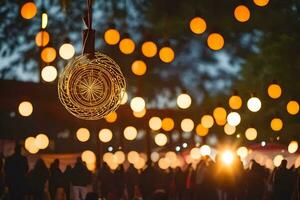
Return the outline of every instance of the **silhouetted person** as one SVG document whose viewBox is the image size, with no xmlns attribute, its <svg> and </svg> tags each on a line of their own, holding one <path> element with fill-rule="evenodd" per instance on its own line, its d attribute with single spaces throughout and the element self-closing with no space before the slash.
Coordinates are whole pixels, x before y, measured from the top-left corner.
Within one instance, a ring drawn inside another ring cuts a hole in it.
<svg viewBox="0 0 300 200">
<path fill-rule="evenodd" d="M 275 172 L 274 177 L 274 188 L 273 186 L 274 192 L 274 198 L 277 200 L 291 200 L 296 184 L 296 173 L 291 170 L 287 169 L 287 160 L 283 160 L 281 164 Z"/>
<path fill-rule="evenodd" d="M 139 185 L 139 175 L 137 170 L 131 163 L 125 174 L 125 183 L 127 191 L 128 197 L 130 199 L 132 199 L 134 196 L 134 187 Z"/>
<path fill-rule="evenodd" d="M 84 162 L 83 163 L 80 157 L 78 157 L 74 167 L 71 172 L 72 193 L 73 200 L 81 200 L 86 198 L 87 192 L 87 185 L 91 183 L 92 179 L 91 173 L 90 172 L 87 168 Z"/>
<path fill-rule="evenodd" d="M 186 170 L 185 175 L 185 192 L 184 199 L 192 199 L 194 194 L 193 195 L 194 185 L 194 168 L 193 170 L 192 164 L 189 164 Z"/>
<path fill-rule="evenodd" d="M 50 171 L 49 186 L 49 190 L 51 198 L 51 199 L 55 199 L 57 191 L 58 188 L 62 188 L 63 186 L 63 174 L 59 167 L 59 160 L 57 159 L 56 158 L 50 166 Z"/>
<path fill-rule="evenodd" d="M 4 157 L 2 153 L 0 153 L 0 199 L 2 195 L 3 195 L 5 186 L 4 181 L 3 164 L 4 166 L 3 159 Z"/>
<path fill-rule="evenodd" d="M 47 167 L 42 159 L 38 159 L 33 169 L 30 174 L 31 174 L 31 179 L 34 199 L 37 200 L 43 200 L 44 198 L 45 185 L 49 177 L 49 172 Z"/>
<path fill-rule="evenodd" d="M 123 198 L 124 186 L 125 182 L 124 177 L 125 179 L 124 174 L 125 173 L 124 170 L 123 165 L 119 165 L 119 166 L 115 171 L 114 178 L 115 190 L 115 194 L 118 199 L 122 199 Z"/>
<path fill-rule="evenodd" d="M 71 181 L 71 177 L 72 169 L 70 165 L 67 165 L 66 169 L 63 174 L 63 184 L 64 190 L 66 194 L 66 199 L 69 200 L 70 200 L 70 193 Z"/>
<path fill-rule="evenodd" d="M 113 190 L 113 174 L 110 170 L 108 164 L 104 162 L 102 166 L 99 171 L 98 177 L 100 184 L 101 195 L 100 196 L 107 199 L 108 197 L 109 192 L 112 192 Z"/>
<path fill-rule="evenodd" d="M 28 170 L 28 164 L 27 159 L 25 156 L 21 155 L 21 146 L 17 144 L 16 143 L 15 150 L 15 151 L 13 155 L 7 158 L 6 157 L 4 169 L 5 175 L 5 181 L 7 186 L 8 186 L 10 197 L 11 200 L 23 200 L 24 198 L 25 178 L 26 175 Z"/>
<path fill-rule="evenodd" d="M 154 191 L 155 181 L 155 170 L 151 163 L 152 162 L 148 162 L 146 169 L 145 169 L 141 172 L 140 179 L 140 186 L 142 195 L 144 200 L 150 200 L 152 197 Z"/>
</svg>

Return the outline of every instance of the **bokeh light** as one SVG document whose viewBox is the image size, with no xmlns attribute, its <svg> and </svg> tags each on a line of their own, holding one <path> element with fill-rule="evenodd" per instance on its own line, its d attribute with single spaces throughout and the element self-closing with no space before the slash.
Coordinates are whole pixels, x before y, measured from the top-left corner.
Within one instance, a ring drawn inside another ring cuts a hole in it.
<svg viewBox="0 0 300 200">
<path fill-rule="evenodd" d="M 76 136 L 77 138 L 80 142 L 84 142 L 88 141 L 90 137 L 90 133 L 88 129 L 86 128 L 79 128 L 76 132 Z"/>
<path fill-rule="evenodd" d="M 168 46 L 161 48 L 159 52 L 159 56 L 161 60 L 162 61 L 166 63 L 170 63 L 171 62 L 174 60 L 175 56 L 174 50 L 170 47 L 166 47 Z"/>
<path fill-rule="evenodd" d="M 45 47 L 41 52 L 41 59 L 46 63 L 50 63 L 54 61 L 56 57 L 56 50 L 52 47 Z"/>
<path fill-rule="evenodd" d="M 211 128 L 214 124 L 214 120 L 212 116 L 210 115 L 205 115 L 204 116 L 203 115 L 201 119 L 201 123 L 204 127 L 208 128 Z"/>
<path fill-rule="evenodd" d="M 104 34 L 104 38 L 105 42 L 109 45 L 114 45 L 118 44 L 118 43 L 120 40 L 120 35 L 119 31 L 113 28 L 109 28 L 111 29 L 106 30 Z"/>
<path fill-rule="evenodd" d="M 111 130 L 106 128 L 103 129 L 102 128 L 99 132 L 99 135 L 98 135 L 101 142 L 107 143 L 108 142 L 112 140 L 113 135 Z"/>
<path fill-rule="evenodd" d="M 234 126 L 236 126 L 240 124 L 241 120 L 240 114 L 236 112 L 230 112 L 227 117 L 227 121 L 229 125 Z"/>
<path fill-rule="evenodd" d="M 198 124 L 196 127 L 196 132 L 199 136 L 203 137 L 207 135 L 209 131 L 209 129 L 205 127 L 201 124 Z"/>
<path fill-rule="evenodd" d="M 123 164 L 125 162 L 126 158 L 126 157 L 123 151 L 116 151 L 114 154 L 114 155 L 117 159 L 117 163 L 119 164 Z"/>
<path fill-rule="evenodd" d="M 274 83 L 275 84 L 271 84 L 268 88 L 268 95 L 273 99 L 278 99 L 281 95 L 282 94 L 282 90 L 280 86 L 279 85 Z"/>
<path fill-rule="evenodd" d="M 216 107 L 213 112 L 213 115 L 217 123 L 217 121 L 223 121 L 225 120 L 226 122 L 227 116 L 227 110 L 226 112 L 225 108 L 221 107 Z"/>
<path fill-rule="evenodd" d="M 116 121 L 118 116 L 116 112 L 114 111 L 110 113 L 106 116 L 105 117 L 106 122 L 111 123 L 117 122 Z"/>
<path fill-rule="evenodd" d="M 48 82 L 52 82 L 56 79 L 58 74 L 57 69 L 53 66 L 49 65 L 44 67 L 43 68 L 41 72 L 41 78 L 44 80 L 42 81 Z"/>
<path fill-rule="evenodd" d="M 283 121 L 279 118 L 273 118 L 270 123 L 270 125 L 273 131 L 278 131 L 282 130 L 283 126 Z"/>
<path fill-rule="evenodd" d="M 119 48 L 122 53 L 126 54 L 130 54 L 134 52 L 135 48 L 135 44 L 133 40 L 129 38 L 125 38 L 121 40 L 119 44 Z"/>
<path fill-rule="evenodd" d="M 236 129 L 236 127 L 234 126 L 229 125 L 231 124 L 226 124 L 224 127 L 224 132 L 228 135 L 233 135 L 235 133 Z"/>
<path fill-rule="evenodd" d="M 128 96 L 127 92 L 125 92 L 120 96 L 123 96 L 120 103 L 122 105 L 126 104 L 128 100 Z"/>
<path fill-rule="evenodd" d="M 25 145 L 24 143 L 25 148 L 28 152 L 32 154 L 36 154 L 39 150 L 40 149 L 36 146 L 35 142 L 35 138 L 33 137 L 27 137 L 25 141 Z"/>
<path fill-rule="evenodd" d="M 146 113 L 146 109 L 143 109 L 143 110 L 139 112 L 134 112 L 133 110 L 133 113 L 134 117 L 139 118 L 143 118 L 144 117 Z"/>
<path fill-rule="evenodd" d="M 82 161 L 86 162 L 88 164 L 92 163 L 96 163 L 96 156 L 94 152 L 89 150 L 84 150 L 86 151 L 82 152 L 81 157 Z"/>
<path fill-rule="evenodd" d="M 191 132 L 194 128 L 194 124 L 193 120 L 189 118 L 186 118 L 182 120 L 181 123 L 181 129 L 185 132 Z"/>
<path fill-rule="evenodd" d="M 255 97 L 251 97 L 247 102 L 247 106 L 250 111 L 254 112 L 258 112 L 261 108 L 261 102 L 259 98 Z"/>
<path fill-rule="evenodd" d="M 138 76 L 141 76 L 145 74 L 147 70 L 147 66 L 145 62 L 141 60 L 136 60 L 132 63 L 131 68 L 131 69 L 133 73 L 134 74 Z"/>
<path fill-rule="evenodd" d="M 173 130 L 173 129 L 175 125 L 174 120 L 171 118 L 164 118 L 162 121 L 162 129 L 165 131 L 169 131 Z"/>
<path fill-rule="evenodd" d="M 139 155 L 136 151 L 130 151 L 127 156 L 127 158 L 128 162 L 132 164 L 136 163 L 139 159 L 140 156 Z"/>
<path fill-rule="evenodd" d="M 297 152 L 299 145 L 298 147 L 298 142 L 296 141 L 291 141 L 288 146 L 288 152 L 292 154 Z"/>
<path fill-rule="evenodd" d="M 159 146 L 165 146 L 167 144 L 168 140 L 167 136 L 165 134 L 161 133 L 160 133 L 156 135 L 155 136 L 154 141 L 155 139 L 155 144 Z"/>
<path fill-rule="evenodd" d="M 250 11 L 248 7 L 244 5 L 240 5 L 236 7 L 234 11 L 234 16 L 237 21 L 241 22 L 245 22 L 249 20 L 250 18 Z"/>
<path fill-rule="evenodd" d="M 46 46 L 49 42 L 50 40 L 50 36 L 48 32 L 43 30 L 44 31 L 41 31 L 37 33 L 35 38 L 35 42 L 37 46 L 42 47 Z"/>
<path fill-rule="evenodd" d="M 63 59 L 68 60 L 72 58 L 75 54 L 75 50 L 73 45 L 69 43 L 64 43 L 59 49 L 59 54 Z"/>
<path fill-rule="evenodd" d="M 206 22 L 203 18 L 199 17 L 194 17 L 190 22 L 189 27 L 190 25 L 190 29 L 193 33 L 197 34 L 201 34 L 204 33 L 207 27 Z"/>
<path fill-rule="evenodd" d="M 237 150 L 237 155 L 240 156 L 241 159 L 245 159 L 248 155 L 248 149 L 246 147 L 242 146 L 243 147 L 239 147 Z"/>
<path fill-rule="evenodd" d="M 131 109 L 135 112 L 140 112 L 144 110 L 142 109 L 145 109 L 146 104 L 144 99 L 141 97 L 135 97 L 131 99 L 130 105 Z"/>
<path fill-rule="evenodd" d="M 149 125 L 150 129 L 155 131 L 159 130 L 162 126 L 162 120 L 158 117 L 151 117 L 149 121 Z"/>
<path fill-rule="evenodd" d="M 32 19 L 37 13 L 37 8 L 34 2 L 26 2 L 26 3 L 22 5 L 21 10 L 21 16 L 25 19 Z"/>
<path fill-rule="evenodd" d="M 242 100 L 240 96 L 236 95 L 234 95 L 229 98 L 229 102 L 228 102 L 231 109 L 237 110 L 241 108 L 242 104 Z"/>
<path fill-rule="evenodd" d="M 297 101 L 293 100 L 289 101 L 286 108 L 288 113 L 292 115 L 295 115 L 299 113 L 299 103 Z"/>
<path fill-rule="evenodd" d="M 38 134 L 35 139 L 35 146 L 39 148 L 40 149 L 46 149 L 48 147 L 49 143 L 49 139 L 47 135 L 43 134 Z"/>
<path fill-rule="evenodd" d="M 254 3 L 258 6 L 262 7 L 266 6 L 269 2 L 269 0 L 253 0 Z"/>
<path fill-rule="evenodd" d="M 224 39 L 222 35 L 218 33 L 212 33 L 208 36 L 207 40 L 207 44 L 210 49 L 217 51 L 217 50 L 221 50 L 223 48 L 224 44 Z"/>
<path fill-rule="evenodd" d="M 31 102 L 27 101 L 24 101 L 20 103 L 18 107 L 18 110 L 21 116 L 26 117 L 30 116 L 32 114 L 33 110 L 33 106 Z"/>
<path fill-rule="evenodd" d="M 135 127 L 131 126 L 127 126 L 124 130 L 124 133 L 123 131 L 125 139 L 129 140 L 132 141 L 130 140 L 135 140 L 137 136 L 137 129 Z"/>
<path fill-rule="evenodd" d="M 166 158 L 162 158 L 158 161 L 158 165 L 161 169 L 165 170 L 169 168 L 170 166 L 170 164 Z"/>
<path fill-rule="evenodd" d="M 204 145 L 200 147 L 200 152 L 201 156 L 210 156 L 211 154 L 211 150 L 210 146 L 206 145 Z"/>
<path fill-rule="evenodd" d="M 190 107 L 192 102 L 192 100 L 190 96 L 187 94 L 184 93 L 180 94 L 177 98 L 177 103 L 178 107 L 182 109 L 186 109 Z"/>
<path fill-rule="evenodd" d="M 254 128 L 248 128 L 245 132 L 245 137 L 250 141 L 252 141 L 256 139 L 257 137 L 257 130 Z"/>
<path fill-rule="evenodd" d="M 225 150 L 221 155 L 221 161 L 226 165 L 230 165 L 232 164 L 234 160 L 234 156 L 232 152 L 229 150 Z"/>
<path fill-rule="evenodd" d="M 282 161 L 284 158 L 282 155 L 276 155 L 273 160 L 273 163 L 275 167 L 279 167 L 280 166 Z"/>
<path fill-rule="evenodd" d="M 150 57 L 154 57 L 157 53 L 157 45 L 153 42 L 151 41 L 147 41 L 143 43 L 141 49 L 144 56 L 150 58 Z"/>
</svg>

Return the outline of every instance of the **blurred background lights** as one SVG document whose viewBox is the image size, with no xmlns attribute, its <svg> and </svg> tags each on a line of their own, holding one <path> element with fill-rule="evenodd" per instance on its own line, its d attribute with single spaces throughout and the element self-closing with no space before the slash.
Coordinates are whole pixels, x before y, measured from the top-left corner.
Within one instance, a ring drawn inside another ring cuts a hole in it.
<svg viewBox="0 0 300 200">
<path fill-rule="evenodd" d="M 32 19 L 37 13 L 37 8 L 34 2 L 26 2 L 26 3 L 22 5 L 21 10 L 21 16 L 25 19 Z"/>
<path fill-rule="evenodd" d="M 149 121 L 149 125 L 150 129 L 156 131 L 160 129 L 161 129 L 162 125 L 162 120 L 158 117 L 151 117 Z"/>
<path fill-rule="evenodd" d="M 187 143 L 183 143 L 182 146 L 183 148 L 187 148 L 188 144 Z"/>
<path fill-rule="evenodd" d="M 169 168 L 170 166 L 170 164 L 166 158 L 162 158 L 158 161 L 158 165 L 161 169 L 165 170 Z"/>
<path fill-rule="evenodd" d="M 133 164 L 137 162 L 139 158 L 139 154 L 135 151 L 130 151 L 127 155 L 127 159 L 129 163 Z"/>
<path fill-rule="evenodd" d="M 34 137 L 27 137 L 25 141 L 25 145 L 24 143 L 25 148 L 28 152 L 32 154 L 36 154 L 39 150 L 40 149 L 36 146 L 35 139 Z"/>
<path fill-rule="evenodd" d="M 47 13 L 42 13 L 42 23 L 41 28 L 44 29 L 47 27 L 48 21 L 48 17 Z"/>
<path fill-rule="evenodd" d="M 43 30 L 44 31 L 41 31 L 37 33 L 35 38 L 35 42 L 37 46 L 42 47 L 46 46 L 49 42 L 50 40 L 50 36 L 48 32 Z"/>
<path fill-rule="evenodd" d="M 41 72 L 41 78 L 46 82 L 52 82 L 56 79 L 58 74 L 57 69 L 53 66 L 49 65 L 44 67 L 43 68 Z"/>
<path fill-rule="evenodd" d="M 21 116 L 26 117 L 30 116 L 32 114 L 33 110 L 33 104 L 32 106 L 31 102 L 27 101 L 24 101 L 20 103 L 18 107 L 18 110 Z"/>
<path fill-rule="evenodd" d="M 45 47 L 41 52 L 41 59 L 46 63 L 50 63 L 54 61 L 56 57 L 56 50 L 52 47 Z"/>
<path fill-rule="evenodd" d="M 154 163 L 158 161 L 160 157 L 159 155 L 160 154 L 156 152 L 152 152 L 150 156 L 152 162 L 154 162 Z"/>
<path fill-rule="evenodd" d="M 248 7 L 244 5 L 240 5 L 236 7 L 234 11 L 234 16 L 237 21 L 241 22 L 245 22 L 249 20 L 250 18 L 250 11 Z"/>
<path fill-rule="evenodd" d="M 135 140 L 137 136 L 137 129 L 135 127 L 131 126 L 127 126 L 124 130 L 124 133 L 123 131 L 125 139 L 130 140 Z"/>
<path fill-rule="evenodd" d="M 271 121 L 270 125 L 273 131 L 278 131 L 282 130 L 283 126 L 283 121 L 279 118 L 273 118 Z"/>
<path fill-rule="evenodd" d="M 126 104 L 128 100 L 128 96 L 127 92 L 123 92 L 125 93 L 121 96 L 123 96 L 120 103 L 122 105 Z"/>
<path fill-rule="evenodd" d="M 245 132 L 245 137 L 250 141 L 252 141 L 256 139 L 257 137 L 257 130 L 254 128 L 248 128 Z"/>
<path fill-rule="evenodd" d="M 173 119 L 171 118 L 164 118 L 162 121 L 162 129 L 165 131 L 169 131 L 173 130 L 175 124 Z"/>
<path fill-rule="evenodd" d="M 177 103 L 178 107 L 182 109 L 186 109 L 190 107 L 192 102 L 192 100 L 190 96 L 187 94 L 184 93 L 180 94 L 177 98 Z"/>
<path fill-rule="evenodd" d="M 131 109 L 135 112 L 140 112 L 144 110 L 142 109 L 145 109 L 146 104 L 144 99 L 141 97 L 135 97 L 131 100 L 130 105 Z"/>
<path fill-rule="evenodd" d="M 198 124 L 196 127 L 196 132 L 199 136 L 203 137 L 207 135 L 209 131 L 209 129 L 205 127 L 201 124 Z"/>
<path fill-rule="evenodd" d="M 89 150 L 86 150 L 82 152 L 81 157 L 82 161 L 86 162 L 88 164 L 92 163 L 96 163 L 96 156 L 94 152 Z"/>
<path fill-rule="evenodd" d="M 112 123 L 116 122 L 118 114 L 117 116 L 117 113 L 114 111 L 110 113 L 105 117 L 106 122 L 111 123 Z"/>
<path fill-rule="evenodd" d="M 117 159 L 117 163 L 119 164 L 123 164 L 125 162 L 126 158 L 126 157 L 123 151 L 117 151 L 113 154 L 115 155 Z"/>
<path fill-rule="evenodd" d="M 59 49 L 59 54 L 63 59 L 67 60 L 72 58 L 75 54 L 75 50 L 72 44 L 68 43 L 64 43 Z"/>
<path fill-rule="evenodd" d="M 250 111 L 255 112 L 259 111 L 261 108 L 261 102 L 259 98 L 255 97 L 251 97 L 247 102 L 247 106 Z"/>
<path fill-rule="evenodd" d="M 157 47 L 155 43 L 151 41 L 147 41 L 143 43 L 141 49 L 144 56 L 149 58 L 154 57 L 157 53 Z"/>
<path fill-rule="evenodd" d="M 201 153 L 200 148 L 196 147 L 195 147 L 191 149 L 190 153 L 190 157 L 195 160 L 197 160 L 201 158 Z"/>
<path fill-rule="evenodd" d="M 104 38 L 105 42 L 109 45 L 114 45 L 118 44 L 118 43 L 120 40 L 120 35 L 119 31 L 113 28 L 109 28 L 111 29 L 106 30 L 104 34 Z"/>
<path fill-rule="evenodd" d="M 277 84 L 274 83 L 272 84 L 268 87 L 268 95 L 273 99 L 277 99 L 281 96 L 282 92 L 282 91 L 281 87 Z"/>
<path fill-rule="evenodd" d="M 46 149 L 48 147 L 49 143 L 49 139 L 47 135 L 43 134 L 38 134 L 35 139 L 35 146 L 39 148 L 40 149 Z"/>
<path fill-rule="evenodd" d="M 181 129 L 185 132 L 191 132 L 194 128 L 194 124 L 193 120 L 189 118 L 186 118 L 182 120 L 181 123 Z"/>
<path fill-rule="evenodd" d="M 210 146 L 206 145 L 204 145 L 200 147 L 200 154 L 203 156 L 210 156 L 211 154 L 211 150 Z"/>
<path fill-rule="evenodd" d="M 189 27 L 190 25 L 190 29 L 193 33 L 197 34 L 201 34 L 204 33 L 207 27 L 206 22 L 203 18 L 199 17 L 194 17 L 190 22 Z"/>
<path fill-rule="evenodd" d="M 213 112 L 213 115 L 217 123 L 217 121 L 223 121 L 225 120 L 226 122 L 227 114 L 226 110 L 222 107 L 216 107 Z"/>
<path fill-rule="evenodd" d="M 139 112 L 134 112 L 133 110 L 133 113 L 134 117 L 139 118 L 143 118 L 144 117 L 146 113 L 146 109 L 144 108 L 143 110 Z"/>
<path fill-rule="evenodd" d="M 169 63 L 173 61 L 175 57 L 175 54 L 172 48 L 167 46 L 162 48 L 161 48 L 159 52 L 159 56 L 161 60 L 162 61 L 166 63 Z"/>
<path fill-rule="evenodd" d="M 227 117 L 227 121 L 229 125 L 234 126 L 236 126 L 240 124 L 241 120 L 240 114 L 236 112 L 230 112 Z"/>
<path fill-rule="evenodd" d="M 160 133 L 156 135 L 154 139 L 156 144 L 156 145 L 161 146 L 165 146 L 168 141 L 168 139 L 166 135 L 162 133 Z"/>
<path fill-rule="evenodd" d="M 122 53 L 125 54 L 130 54 L 134 52 L 135 48 L 135 44 L 133 40 L 129 38 L 125 38 L 121 40 L 119 44 L 119 48 Z"/>
<path fill-rule="evenodd" d="M 291 141 L 288 146 L 288 152 L 292 154 L 297 152 L 298 148 L 298 142 L 296 141 Z"/>
<path fill-rule="evenodd" d="M 242 104 L 242 100 L 240 96 L 236 95 L 234 95 L 229 98 L 229 102 L 228 102 L 231 109 L 237 110 L 241 108 Z"/>
<path fill-rule="evenodd" d="M 207 128 L 211 128 L 213 126 L 214 122 L 214 120 L 212 116 L 210 115 L 206 115 L 202 116 L 201 120 L 201 124 L 205 127 Z"/>
<path fill-rule="evenodd" d="M 262 141 L 261 144 L 262 147 L 265 147 L 266 146 L 266 142 L 264 141 Z"/>
<path fill-rule="evenodd" d="M 147 66 L 145 62 L 141 60 L 136 60 L 132 63 L 131 68 L 131 69 L 133 73 L 134 74 L 138 76 L 141 76 L 145 74 L 147 70 Z"/>
<path fill-rule="evenodd" d="M 294 115 L 298 114 L 299 110 L 299 105 L 297 101 L 292 100 L 290 101 L 289 101 L 286 108 L 287 108 L 287 112 L 292 115 Z"/>
<path fill-rule="evenodd" d="M 239 147 L 237 150 L 237 155 L 240 156 L 241 159 L 245 159 L 248 155 L 248 149 L 246 147 L 242 146 L 243 147 Z"/>
<path fill-rule="evenodd" d="M 229 150 L 225 150 L 221 155 L 221 161 L 226 165 L 230 165 L 232 164 L 234 160 L 234 156 L 232 152 Z"/>
<path fill-rule="evenodd" d="M 273 163 L 275 167 L 279 167 L 280 166 L 282 161 L 284 158 L 282 155 L 276 155 L 273 160 Z"/>
<path fill-rule="evenodd" d="M 104 128 L 105 129 L 101 129 L 98 136 L 99 136 L 100 141 L 106 143 L 110 141 L 111 141 L 111 140 L 113 136 L 113 135 L 110 129 Z"/>
<path fill-rule="evenodd" d="M 229 125 L 231 124 L 226 124 L 224 127 L 224 132 L 228 135 L 233 135 L 235 133 L 236 129 L 236 127 L 234 126 Z"/>
<path fill-rule="evenodd" d="M 253 0 L 253 2 L 258 6 L 262 6 L 260 7 L 266 6 L 269 2 L 269 0 Z"/>
<path fill-rule="evenodd" d="M 90 137 L 90 133 L 88 129 L 86 128 L 79 128 L 76 132 L 76 136 L 77 138 L 80 142 L 84 142 L 88 141 Z"/>
<path fill-rule="evenodd" d="M 207 39 L 207 44 L 210 49 L 215 50 L 221 50 L 223 48 L 224 44 L 224 39 L 222 35 L 218 33 L 213 33 L 209 34 L 209 35 Z"/>
<path fill-rule="evenodd" d="M 146 161 L 141 157 L 140 156 L 138 160 L 135 164 L 134 162 L 134 167 L 139 170 L 143 169 L 146 163 Z"/>
</svg>

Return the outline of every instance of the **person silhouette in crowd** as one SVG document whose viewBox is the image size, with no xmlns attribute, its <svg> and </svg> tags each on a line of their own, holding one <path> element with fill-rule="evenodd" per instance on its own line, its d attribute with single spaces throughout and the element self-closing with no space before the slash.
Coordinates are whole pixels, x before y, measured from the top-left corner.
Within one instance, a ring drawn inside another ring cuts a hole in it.
<svg viewBox="0 0 300 200">
<path fill-rule="evenodd" d="M 115 193 L 115 194 L 117 198 L 118 199 L 122 199 L 124 194 L 124 183 L 125 185 L 124 177 L 124 173 L 125 173 L 123 165 L 119 165 L 117 169 L 115 170 L 114 177 Z"/>
<path fill-rule="evenodd" d="M 87 169 L 86 164 L 82 161 L 80 157 L 78 157 L 74 167 L 71 172 L 72 193 L 73 200 L 81 200 L 86 198 L 87 192 L 87 187 L 92 181 L 92 176 L 89 170 Z"/>
<path fill-rule="evenodd" d="M 31 178 L 32 184 L 31 182 L 32 187 L 34 200 L 41 200 L 45 199 L 45 185 L 49 178 L 49 172 L 47 167 L 42 159 L 38 159 L 33 169 L 30 174 L 31 174 Z"/>
<path fill-rule="evenodd" d="M 140 176 L 138 176 L 137 171 L 136 172 L 135 178 L 139 177 L 139 180 L 141 191 L 143 198 L 143 199 L 148 200 L 152 199 L 153 191 L 154 193 L 155 177 L 155 171 L 153 166 L 150 160 L 149 162 L 148 160 L 146 168 L 141 172 Z M 133 169 L 134 171 L 134 168 Z"/>
<path fill-rule="evenodd" d="M 50 171 L 49 186 L 49 190 L 51 199 L 55 199 L 57 192 L 58 189 L 63 187 L 63 174 L 60 168 L 59 167 L 59 160 L 57 159 L 56 158 L 50 166 Z"/>
<path fill-rule="evenodd" d="M 66 169 L 63 173 L 63 186 L 66 196 L 66 200 L 70 200 L 70 195 L 71 179 L 72 167 L 69 165 L 67 165 Z"/>
<path fill-rule="evenodd" d="M 25 185 L 25 181 L 26 175 L 28 171 L 28 164 L 27 159 L 25 156 L 21 155 L 21 146 L 18 144 L 16 144 L 15 149 L 15 151 L 13 155 L 5 159 L 5 164 L 4 168 L 5 176 L 5 181 L 7 186 L 9 190 L 9 195 L 11 200 L 23 200 L 25 191 L 24 192 Z"/>
<path fill-rule="evenodd" d="M 195 200 L 200 199 L 202 195 L 203 196 L 205 195 L 204 192 L 204 178 L 206 173 L 207 167 L 204 159 L 202 159 L 197 165 L 195 172 L 195 182 L 194 189 L 195 187 L 194 198 Z"/>
<path fill-rule="evenodd" d="M 189 164 L 186 170 L 185 177 L 185 196 L 184 194 L 185 198 L 183 199 L 192 199 L 194 195 L 193 193 L 194 189 L 194 181 L 195 175 L 194 170 L 192 166 L 192 164 Z"/>
<path fill-rule="evenodd" d="M 0 200 L 3 194 L 4 194 L 4 189 L 5 187 L 4 180 L 3 166 L 4 164 L 3 159 L 4 157 L 2 153 L 0 153 Z"/>
<path fill-rule="evenodd" d="M 295 172 L 291 169 L 287 169 L 287 160 L 282 160 L 281 164 L 275 172 L 274 177 L 274 182 L 273 186 L 274 190 L 274 194 L 275 200 L 291 200 L 297 184 L 296 182 L 297 180 L 297 176 Z"/>
<path fill-rule="evenodd" d="M 98 180 L 100 185 L 101 197 L 106 199 L 108 198 L 108 194 L 113 191 L 113 184 L 112 179 L 113 181 L 113 174 L 110 169 L 106 162 L 104 162 L 101 167 L 98 174 Z"/>
<path fill-rule="evenodd" d="M 129 199 L 133 199 L 134 195 L 134 187 L 139 185 L 139 175 L 137 169 L 132 165 L 134 164 L 130 164 L 130 165 L 126 172 L 125 173 L 125 182 L 128 198 Z"/>
</svg>

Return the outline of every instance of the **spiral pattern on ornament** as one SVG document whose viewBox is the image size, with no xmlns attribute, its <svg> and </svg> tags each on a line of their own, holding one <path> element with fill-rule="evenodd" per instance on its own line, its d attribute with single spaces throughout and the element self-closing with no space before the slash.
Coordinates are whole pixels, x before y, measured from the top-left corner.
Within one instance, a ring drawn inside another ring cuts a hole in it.
<svg viewBox="0 0 300 200">
<path fill-rule="evenodd" d="M 58 82 L 58 93 L 60 101 L 69 112 L 80 119 L 91 120 L 99 120 L 118 108 L 119 106 L 126 88 L 126 84 L 125 79 L 119 67 L 114 60 L 107 56 L 98 52 L 96 52 L 92 58 L 87 54 L 80 55 L 70 62 L 68 64 L 63 71 Z"/>
</svg>

